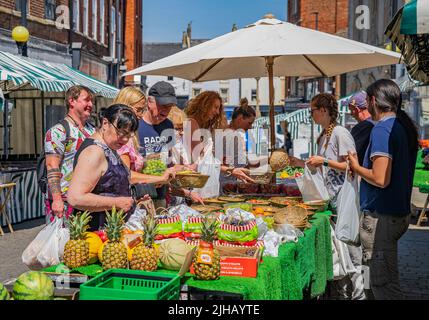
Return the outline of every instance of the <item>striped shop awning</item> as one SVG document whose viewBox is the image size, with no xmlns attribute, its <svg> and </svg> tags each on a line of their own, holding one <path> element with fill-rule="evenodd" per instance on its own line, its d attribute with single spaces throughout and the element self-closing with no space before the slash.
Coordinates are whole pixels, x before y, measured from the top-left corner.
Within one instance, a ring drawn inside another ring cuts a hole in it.
<svg viewBox="0 0 429 320">
<path fill-rule="evenodd" d="M 429 0 L 411 0 L 403 7 L 401 24 L 400 31 L 401 34 L 422 34 L 429 33 Z"/>
<path fill-rule="evenodd" d="M 400 49 L 409 74 L 415 80 L 424 83 L 429 83 L 429 0 L 412 0 L 399 10 L 387 27 L 384 34 Z"/>
<path fill-rule="evenodd" d="M 74 85 L 83 85 L 89 88 L 96 94 L 109 98 L 115 98 L 118 92 L 118 89 L 64 64 L 51 63 L 44 61 L 38 61 L 30 58 L 14 55 L 10 53 L 0 51 L 0 81 L 11 81 L 16 85 L 20 85 L 26 83 L 30 83 L 33 87 L 45 92 L 61 92 L 65 91 L 70 87 Z"/>
</svg>

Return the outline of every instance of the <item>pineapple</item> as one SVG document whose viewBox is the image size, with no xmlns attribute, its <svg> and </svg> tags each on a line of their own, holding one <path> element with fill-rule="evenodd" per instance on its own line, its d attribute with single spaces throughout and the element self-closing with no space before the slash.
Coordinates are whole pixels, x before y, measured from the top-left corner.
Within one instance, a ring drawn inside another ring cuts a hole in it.
<svg viewBox="0 0 429 320">
<path fill-rule="evenodd" d="M 147 216 L 144 222 L 144 239 L 143 244 L 139 245 L 133 249 L 132 257 L 130 261 L 130 268 L 133 269 L 138 270 L 153 271 L 157 269 L 157 265 L 159 254 L 156 248 L 154 248 L 154 239 L 156 235 L 157 229 L 158 224 L 156 219 L 152 217 Z"/>
<path fill-rule="evenodd" d="M 216 216 L 207 215 L 204 219 L 202 225 L 201 231 L 202 231 L 200 244 L 194 255 L 193 259 L 194 269 L 196 279 L 205 280 L 214 280 L 219 279 L 220 275 L 220 255 L 218 251 L 213 248 L 213 242 L 216 233 L 216 229 L 218 224 Z"/>
<path fill-rule="evenodd" d="M 127 268 L 128 266 L 127 248 L 121 241 L 121 234 L 124 227 L 124 222 L 125 214 L 123 210 L 117 211 L 115 207 L 113 207 L 111 213 L 106 211 L 106 230 L 108 241 L 104 247 L 102 253 L 102 265 L 104 270 L 115 268 Z"/>
<path fill-rule="evenodd" d="M 82 213 L 80 211 L 77 215 L 71 216 L 69 221 L 70 239 L 65 245 L 63 259 L 66 266 L 72 269 L 78 267 L 83 266 L 88 264 L 90 256 L 89 245 L 85 238 L 84 234 L 89 226 L 88 224 L 91 219 L 90 213 L 86 211 Z"/>
</svg>

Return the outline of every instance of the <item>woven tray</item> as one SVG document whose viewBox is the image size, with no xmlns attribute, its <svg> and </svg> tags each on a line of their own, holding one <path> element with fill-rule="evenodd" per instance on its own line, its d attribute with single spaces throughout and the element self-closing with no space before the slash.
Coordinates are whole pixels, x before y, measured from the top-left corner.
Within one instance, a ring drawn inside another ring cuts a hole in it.
<svg viewBox="0 0 429 320">
<path fill-rule="evenodd" d="M 273 172 L 265 172 L 267 173 L 257 174 L 249 174 L 250 178 L 254 180 L 256 184 L 268 184 L 271 182 L 273 178 L 275 173 Z"/>
<path fill-rule="evenodd" d="M 199 173 L 187 173 L 185 174 L 177 173 L 175 177 L 176 178 L 172 180 L 172 184 L 177 187 L 186 188 L 203 188 L 206 184 L 210 176 L 201 174 Z"/>
<path fill-rule="evenodd" d="M 191 205 L 191 208 L 202 213 L 207 213 L 221 210 L 224 209 L 220 206 L 214 205 Z"/>
<path fill-rule="evenodd" d="M 264 205 L 266 206 L 270 204 L 271 203 L 267 200 L 255 199 L 250 199 L 246 201 L 246 203 L 250 203 L 254 205 Z"/>
<path fill-rule="evenodd" d="M 273 197 L 269 199 L 269 201 L 270 203 L 278 206 L 285 207 L 289 205 L 299 204 L 299 199 L 302 199 L 298 197 Z"/>
<path fill-rule="evenodd" d="M 227 202 L 244 202 L 246 201 L 245 198 L 241 197 L 234 197 L 220 196 L 222 197 L 218 197 L 218 201 L 219 200 Z"/>
<path fill-rule="evenodd" d="M 204 203 L 211 204 L 220 205 L 222 205 L 228 202 L 224 201 L 223 201 L 216 198 L 206 198 L 208 199 L 203 199 Z"/>
</svg>

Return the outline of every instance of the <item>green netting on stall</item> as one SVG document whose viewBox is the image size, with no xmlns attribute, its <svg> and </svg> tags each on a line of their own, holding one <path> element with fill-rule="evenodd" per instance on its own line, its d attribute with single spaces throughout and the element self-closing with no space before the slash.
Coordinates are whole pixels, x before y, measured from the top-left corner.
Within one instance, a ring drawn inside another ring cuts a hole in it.
<svg viewBox="0 0 429 320">
<path fill-rule="evenodd" d="M 241 294 L 245 300 L 303 300 L 303 291 L 310 288 L 312 297 L 323 294 L 328 280 L 333 279 L 333 272 L 330 227 L 329 222 L 330 212 L 322 212 L 314 215 L 310 222 L 313 226 L 306 230 L 297 243 L 290 242 L 279 246 L 279 257 L 264 257 L 259 266 L 257 278 L 233 277 L 222 277 L 218 280 L 211 281 L 195 280 L 190 273 L 186 274 L 182 282 L 191 287 L 206 290 Z M 103 271 L 99 264 L 95 264 L 70 270 L 74 272 L 78 272 L 92 277 Z M 60 265 L 44 269 L 43 271 L 52 272 L 57 272 L 67 267 Z M 160 269 L 156 272 L 178 273 L 176 271 L 171 271 Z"/>
<path fill-rule="evenodd" d="M 76 268 L 70 269 L 65 265 L 62 262 L 61 264 L 43 269 L 41 271 L 45 272 L 66 273 L 78 273 L 86 275 L 90 277 L 94 277 L 103 272 L 103 267 L 99 264 L 93 264 Z"/>
</svg>

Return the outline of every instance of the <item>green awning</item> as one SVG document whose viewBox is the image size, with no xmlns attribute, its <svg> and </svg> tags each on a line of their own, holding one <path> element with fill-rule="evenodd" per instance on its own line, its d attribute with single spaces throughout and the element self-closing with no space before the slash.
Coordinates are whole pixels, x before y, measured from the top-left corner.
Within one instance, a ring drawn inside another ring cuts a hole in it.
<svg viewBox="0 0 429 320">
<path fill-rule="evenodd" d="M 414 80 L 422 82 L 424 84 L 429 83 L 429 0 L 415 0 L 410 2 L 400 9 L 386 28 L 385 35 L 400 49 L 409 74 Z M 422 32 L 426 30 L 426 34 Z"/>
<path fill-rule="evenodd" d="M 26 83 L 30 83 L 33 87 L 45 92 L 61 92 L 65 91 L 70 87 L 74 85 L 82 85 L 87 87 L 97 94 L 109 98 L 115 98 L 118 92 L 118 89 L 64 64 L 52 63 L 15 55 L 5 52 L 0 51 L 0 81 L 11 81 L 16 85 L 20 85 Z"/>
<path fill-rule="evenodd" d="M 429 33 L 429 0 L 412 0 L 406 4 L 403 8 L 401 24 L 400 33 L 403 34 L 420 34 Z"/>
</svg>

